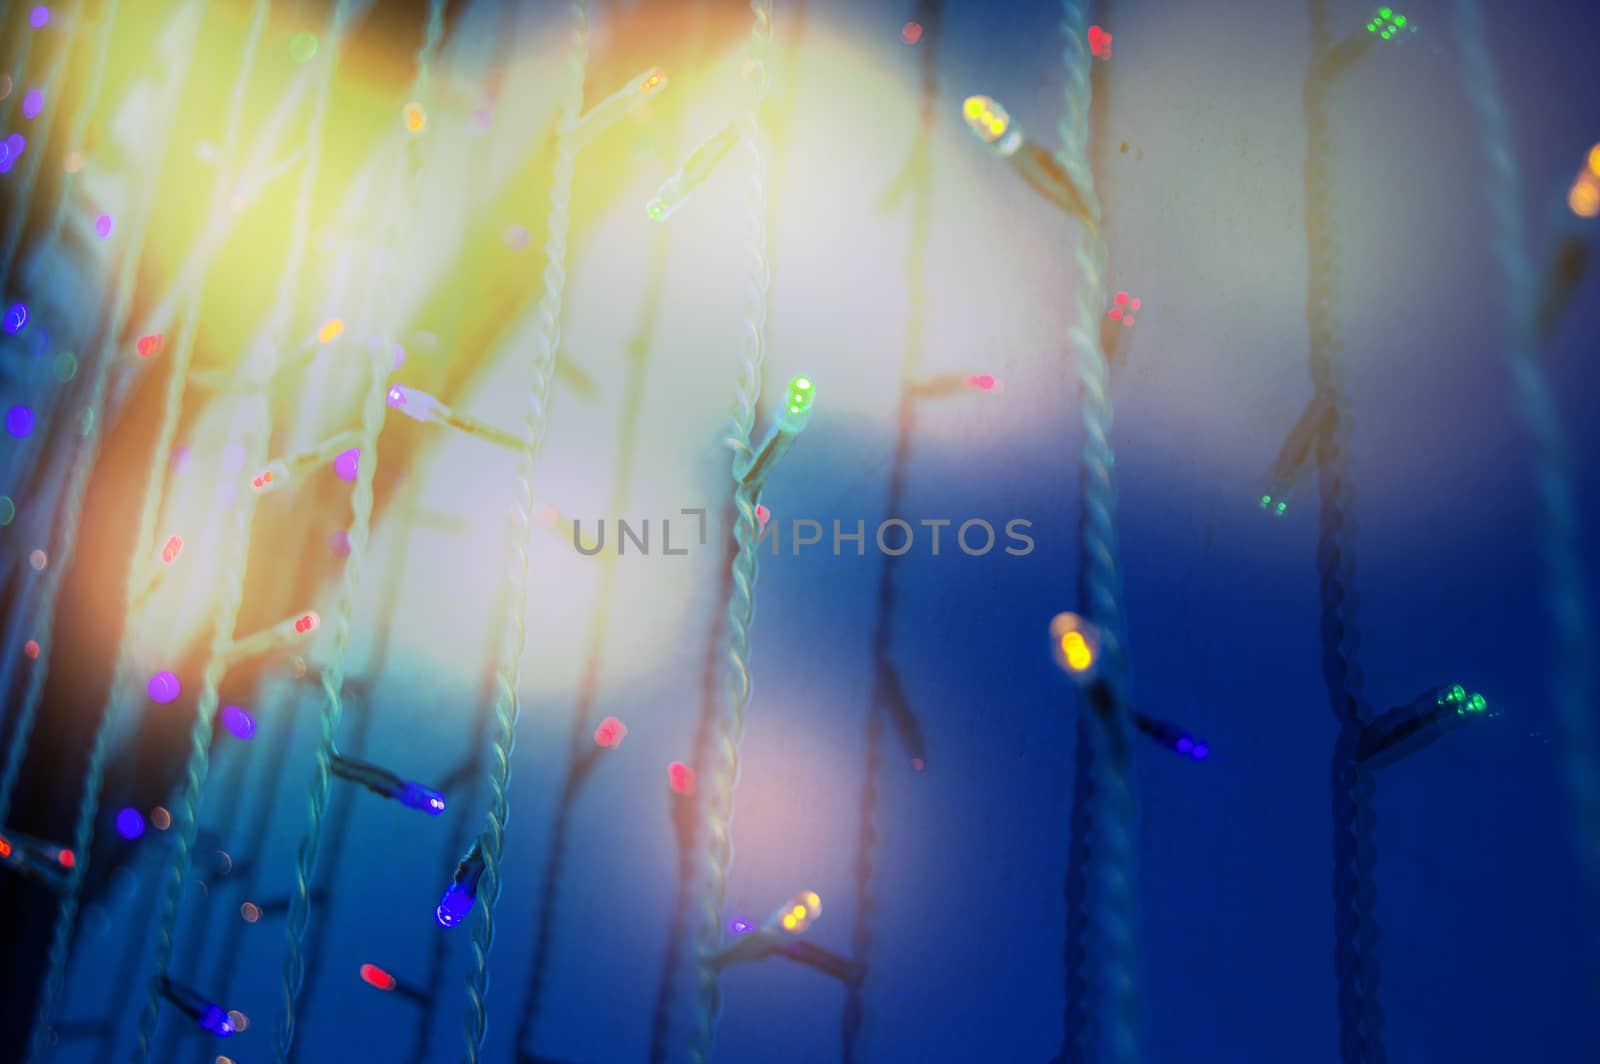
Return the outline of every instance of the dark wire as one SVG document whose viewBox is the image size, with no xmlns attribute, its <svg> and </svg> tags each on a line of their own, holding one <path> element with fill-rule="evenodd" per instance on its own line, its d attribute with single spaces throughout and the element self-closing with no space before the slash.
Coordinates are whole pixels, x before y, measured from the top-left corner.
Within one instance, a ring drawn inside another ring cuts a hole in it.
<svg viewBox="0 0 1600 1064">
<path fill-rule="evenodd" d="M 1343 398 L 1334 315 L 1337 299 L 1332 153 L 1328 97 L 1331 84 L 1325 63 L 1333 49 L 1326 0 L 1307 0 L 1312 54 L 1305 83 L 1307 284 L 1308 359 L 1316 403 L 1322 405 L 1323 417 L 1314 450 L 1320 505 L 1316 562 L 1319 578 L 1321 665 L 1331 708 L 1340 729 L 1330 766 L 1333 830 L 1333 890 L 1335 910 L 1335 950 L 1341 1059 L 1347 1064 L 1382 1064 L 1386 1057 L 1382 1042 L 1383 1013 L 1378 1001 L 1377 925 L 1375 919 L 1372 772 L 1354 760 L 1362 726 L 1371 716 L 1363 699 L 1361 673 L 1355 657 L 1358 640 L 1355 614 L 1352 500 L 1344 448 L 1350 432 Z"/>
<path fill-rule="evenodd" d="M 873 857 L 878 837 L 876 819 L 886 717 L 892 714 L 899 723 L 902 739 L 910 739 L 910 757 L 921 758 L 920 730 L 904 696 L 892 656 L 898 555 L 885 557 L 880 572 L 873 644 L 874 686 L 867 712 L 863 775 L 858 808 L 857 850 L 854 869 L 856 898 L 850 950 L 862 977 L 848 988 L 841 1021 L 841 1060 L 848 1064 L 858 1061 L 866 1018 L 865 982 L 873 939 L 871 922 L 875 907 L 871 891 L 874 870 Z M 919 42 L 920 98 L 917 132 L 906 167 L 904 183 L 910 215 L 910 232 L 904 271 L 908 295 L 908 322 L 897 403 L 895 448 L 888 479 L 885 513 L 894 517 L 903 508 L 916 425 L 915 383 L 925 352 L 927 289 L 925 265 L 931 240 L 932 187 L 931 154 L 938 107 L 938 53 L 944 10 L 943 0 L 919 0 L 911 16 L 923 29 Z"/>
</svg>

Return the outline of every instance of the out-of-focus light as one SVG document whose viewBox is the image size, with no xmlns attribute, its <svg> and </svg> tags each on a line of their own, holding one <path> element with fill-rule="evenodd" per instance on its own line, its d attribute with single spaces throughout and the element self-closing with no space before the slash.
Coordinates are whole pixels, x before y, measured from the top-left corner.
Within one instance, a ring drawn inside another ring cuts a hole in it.
<svg viewBox="0 0 1600 1064">
<path fill-rule="evenodd" d="M 1569 207 L 1576 216 L 1583 218 L 1593 218 L 1600 214 L 1600 179 L 1592 178 L 1586 171 L 1572 186 L 1569 191 L 1568 202 Z"/>
<path fill-rule="evenodd" d="M 251 739 L 255 733 L 257 725 L 254 719 L 248 712 L 237 706 L 230 705 L 224 707 L 221 712 L 221 720 L 227 730 L 239 739 L 247 741 Z"/>
<path fill-rule="evenodd" d="M 164 334 L 157 333 L 140 337 L 136 343 L 136 351 L 140 357 L 151 357 L 160 352 L 164 345 Z"/>
<path fill-rule="evenodd" d="M 518 224 L 513 224 L 505 230 L 504 238 L 507 245 L 513 249 L 520 250 L 527 246 L 529 239 L 529 233 L 525 226 Z"/>
<path fill-rule="evenodd" d="M 84 157 L 81 152 L 73 151 L 67 153 L 63 161 L 63 168 L 66 173 L 76 173 L 80 171 L 84 164 Z"/>
<path fill-rule="evenodd" d="M 695 791 L 695 778 L 693 770 L 681 762 L 674 761 L 668 765 L 669 787 L 673 792 L 682 795 L 693 795 Z"/>
<path fill-rule="evenodd" d="M 70 849 L 61 849 L 57 855 L 57 860 L 61 867 L 66 868 L 73 868 L 75 865 L 75 853 Z"/>
<path fill-rule="evenodd" d="M 48 23 L 50 15 L 49 9 L 44 5 L 37 5 L 30 11 L 29 22 L 30 26 L 35 29 L 41 29 Z"/>
<path fill-rule="evenodd" d="M 43 571 L 48 564 L 48 556 L 42 549 L 37 549 L 29 554 L 29 566 L 36 571 Z"/>
<path fill-rule="evenodd" d="M 41 113 L 43 106 L 43 95 L 40 89 L 31 89 L 24 95 L 21 106 L 21 114 L 24 119 L 31 120 L 35 118 Z"/>
<path fill-rule="evenodd" d="M 361 965 L 359 972 L 361 979 L 369 985 L 384 991 L 392 991 L 396 985 L 396 978 L 383 969 L 375 965 L 368 963 Z"/>
<path fill-rule="evenodd" d="M 169 565 L 176 560 L 183 548 L 183 539 L 177 535 L 171 535 L 162 548 L 162 562 Z"/>
<path fill-rule="evenodd" d="M 338 454 L 334 461 L 334 471 L 339 478 L 347 482 L 352 482 L 356 478 L 359 466 L 360 452 L 359 448 L 352 448 Z"/>
<path fill-rule="evenodd" d="M 31 409 L 22 405 L 15 405 L 8 409 L 5 420 L 5 426 L 8 433 L 17 438 L 24 438 L 31 434 L 35 423 L 35 417 Z"/>
<path fill-rule="evenodd" d="M 0 75 L 0 101 L 8 97 L 13 87 L 13 81 L 9 75 Z"/>
<path fill-rule="evenodd" d="M 16 507 L 14 501 L 8 496 L 0 495 L 0 527 L 7 526 L 14 520 L 16 513 Z"/>
<path fill-rule="evenodd" d="M 240 909 L 241 917 L 248 923 L 254 923 L 260 920 L 261 913 L 259 907 L 248 901 L 241 904 Z"/>
<path fill-rule="evenodd" d="M 105 239 L 111 235 L 115 223 L 109 214 L 101 214 L 97 219 L 95 225 L 95 231 L 98 237 Z"/>
<path fill-rule="evenodd" d="M 237 1032 L 243 1032 L 248 1029 L 250 1021 L 246 1015 L 237 1010 L 230 1010 L 227 1014 L 230 1021 Z"/>
<path fill-rule="evenodd" d="M 16 334 L 26 325 L 29 315 L 27 306 L 21 302 L 13 305 L 6 310 L 3 321 L 3 327 L 7 333 Z"/>
<path fill-rule="evenodd" d="M 426 115 L 420 103 L 413 102 L 407 104 L 403 110 L 403 118 L 406 129 L 412 133 L 420 133 L 426 125 Z"/>
<path fill-rule="evenodd" d="M 149 823 L 159 831 L 169 830 L 171 824 L 171 814 L 165 807 L 157 806 L 150 811 Z"/>
<path fill-rule="evenodd" d="M 336 557 L 345 558 L 349 556 L 351 549 L 348 532 L 343 529 L 335 529 L 329 536 L 329 549 Z"/>
<path fill-rule="evenodd" d="M 1054 657 L 1059 667 L 1081 682 L 1087 682 L 1093 679 L 1098 662 L 1101 641 L 1098 629 L 1083 618 L 1073 613 L 1063 612 L 1051 620 L 1050 631 Z"/>
<path fill-rule="evenodd" d="M 999 381 L 991 374 L 976 374 L 967 376 L 966 383 L 967 387 L 972 390 L 987 392 L 997 391 Z"/>
<path fill-rule="evenodd" d="M 730 922 L 729 929 L 732 934 L 744 934 L 749 932 L 754 929 L 753 925 L 748 921 L 741 918 L 735 918 Z"/>
<path fill-rule="evenodd" d="M 1111 57 L 1112 35 L 1096 24 L 1087 30 L 1087 40 L 1093 57 L 1102 60 L 1107 60 Z"/>
<path fill-rule="evenodd" d="M 69 382 L 76 377 L 78 366 L 76 356 L 70 352 L 58 352 L 53 361 L 53 369 L 58 380 L 64 383 Z"/>
<path fill-rule="evenodd" d="M 176 700 L 181 692 L 181 685 L 175 674 L 170 671 L 161 671 L 154 674 L 147 683 L 147 692 L 150 698 L 159 704 L 168 704 Z"/>
<path fill-rule="evenodd" d="M 318 41 L 315 35 L 302 32 L 294 36 L 289 43 L 289 54 L 294 61 L 302 64 L 308 62 L 315 56 L 318 49 Z"/>
<path fill-rule="evenodd" d="M 901 37 L 906 45 L 916 45 L 923 35 L 923 27 L 915 21 L 908 21 L 902 26 Z"/>
<path fill-rule="evenodd" d="M 341 318 L 332 318 L 325 323 L 318 332 L 318 341 L 327 344 L 338 338 L 344 332 L 344 324 Z"/>
<path fill-rule="evenodd" d="M 296 620 L 293 626 L 296 633 L 303 633 L 308 632 L 316 628 L 320 624 L 320 620 L 317 614 L 313 612 L 305 614 Z"/>
<path fill-rule="evenodd" d="M 771 511 L 763 504 L 758 504 L 756 508 L 756 517 L 758 525 L 758 533 L 763 533 L 771 517 Z"/>
<path fill-rule="evenodd" d="M 115 825 L 118 832 L 124 839 L 133 840 L 139 838 L 145 830 L 145 824 L 144 817 L 134 808 L 128 807 L 120 810 L 115 819 Z"/>
<path fill-rule="evenodd" d="M 41 650 L 39 643 L 35 640 L 30 639 L 24 645 L 24 655 L 31 660 L 37 660 L 40 654 Z"/>
<path fill-rule="evenodd" d="M 594 734 L 594 740 L 599 747 L 613 749 L 618 747 L 627 734 L 627 727 L 617 717 L 606 717 L 597 728 Z"/>
</svg>

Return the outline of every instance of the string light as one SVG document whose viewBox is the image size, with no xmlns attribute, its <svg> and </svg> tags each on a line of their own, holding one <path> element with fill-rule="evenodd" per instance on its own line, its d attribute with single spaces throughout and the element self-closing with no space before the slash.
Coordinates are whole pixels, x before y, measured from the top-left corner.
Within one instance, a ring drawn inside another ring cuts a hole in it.
<svg viewBox="0 0 1600 1064">
<path fill-rule="evenodd" d="M 183 548 L 183 539 L 179 536 L 174 534 L 168 538 L 162 549 L 161 558 L 164 564 L 172 564 L 179 556 Z"/>
<path fill-rule="evenodd" d="M 396 979 L 391 974 L 375 965 L 368 963 L 361 965 L 359 970 L 360 978 L 369 985 L 383 991 L 392 991 L 396 985 Z"/>
<path fill-rule="evenodd" d="M 644 101 L 657 95 L 668 86 L 668 80 L 664 71 L 657 67 L 651 67 L 633 78 L 621 89 L 596 104 L 576 120 L 571 127 L 563 132 L 564 137 L 572 139 L 580 146 L 592 140 L 610 128 L 624 115 L 631 111 Z"/>
<path fill-rule="evenodd" d="M 440 927 L 453 928 L 459 925 L 470 912 L 476 900 L 478 886 L 485 868 L 481 850 L 481 842 L 476 842 L 458 864 L 451 882 L 444 892 L 435 910 L 435 918 Z"/>
<path fill-rule="evenodd" d="M 343 333 L 345 325 L 341 318 L 331 318 L 318 331 L 317 338 L 320 343 L 325 345 L 331 343 Z"/>
<path fill-rule="evenodd" d="M 340 461 L 348 453 L 354 453 L 358 460 L 359 452 L 351 448 L 351 444 L 359 442 L 362 437 L 358 429 L 339 433 L 304 450 L 275 459 L 250 479 L 251 489 L 258 494 L 263 494 L 281 487 L 311 469 L 333 461 L 336 474 L 340 474 Z M 342 479 L 353 479 L 353 474 Z"/>
<path fill-rule="evenodd" d="M 149 821 L 151 825 L 160 831 L 167 831 L 171 825 L 171 813 L 164 807 L 158 805 L 151 810 Z"/>
<path fill-rule="evenodd" d="M 758 534 L 763 533 L 770 519 L 771 515 L 770 509 L 763 504 L 757 504 L 755 513 L 758 525 Z"/>
<path fill-rule="evenodd" d="M 233 642 L 224 653 L 224 657 L 230 664 L 260 655 L 294 642 L 318 628 L 321 620 L 315 612 L 306 612 L 287 619 L 269 628 Z"/>
<path fill-rule="evenodd" d="M 23 303 L 17 303 L 10 306 L 5 313 L 3 320 L 3 327 L 6 332 L 12 334 L 17 334 L 24 328 L 28 320 L 29 312 L 27 305 Z"/>
<path fill-rule="evenodd" d="M 676 173 L 666 179 L 646 206 L 647 217 L 655 221 L 664 221 L 679 209 L 686 202 L 693 191 L 706 180 L 714 169 L 729 153 L 741 137 L 737 125 L 730 122 L 695 150 Z"/>
<path fill-rule="evenodd" d="M 191 1018 L 197 1025 L 220 1038 L 231 1037 L 236 1031 L 227 1011 L 190 988 L 177 983 L 163 974 L 161 978 L 161 991 L 163 996 L 180 1011 Z"/>
<path fill-rule="evenodd" d="M 1135 711 L 1134 720 L 1137 731 L 1173 752 L 1196 761 L 1208 759 L 1210 752 L 1209 744 L 1175 725 Z"/>
<path fill-rule="evenodd" d="M 387 397 L 388 406 L 417 421 L 447 426 L 500 446 L 521 450 L 524 445 L 521 437 L 458 413 L 433 396 L 414 388 L 393 384 L 388 390 Z"/>
<path fill-rule="evenodd" d="M 339 754 L 334 754 L 330 764 L 331 771 L 335 776 L 361 785 L 379 795 L 396 801 L 409 808 L 437 816 L 444 812 L 447 800 L 441 793 L 418 782 L 405 780 L 387 769 Z"/>
<path fill-rule="evenodd" d="M 147 684 L 147 692 L 151 700 L 159 704 L 169 704 L 177 699 L 181 693 L 181 686 L 177 677 L 173 672 L 163 670 L 152 675 Z"/>
<path fill-rule="evenodd" d="M 37 660 L 40 654 L 41 650 L 39 643 L 35 640 L 29 639 L 24 645 L 24 655 L 31 660 Z"/>
<path fill-rule="evenodd" d="M 1429 745 L 1445 734 L 1475 718 L 1489 715 L 1487 699 L 1480 693 L 1470 693 L 1459 683 L 1424 692 L 1407 704 L 1387 711 L 1362 727 L 1356 753 L 1356 760 L 1375 768 L 1386 766 L 1404 758 Z"/>
<path fill-rule="evenodd" d="M 43 95 L 40 89 L 32 89 L 25 93 L 21 107 L 21 116 L 27 120 L 32 120 L 40 114 L 43 108 Z"/>
<path fill-rule="evenodd" d="M 407 104 L 403 110 L 403 120 L 407 131 L 414 134 L 419 133 L 423 130 L 426 124 L 426 115 L 420 103 L 414 101 Z"/>
<path fill-rule="evenodd" d="M 157 333 L 147 335 L 139 338 L 136 343 L 136 352 L 140 357 L 148 358 L 157 354 L 163 349 L 165 340 L 164 334 Z"/>
<path fill-rule="evenodd" d="M 1274 463 L 1266 475 L 1266 491 L 1260 496 L 1259 507 L 1277 517 L 1285 514 L 1295 492 L 1311 471 L 1316 442 L 1328 424 L 1331 407 L 1321 402 L 1314 396 L 1290 431 Z"/>
<path fill-rule="evenodd" d="M 1075 184 L 1050 152 L 1027 138 L 1021 129 L 1013 123 L 1006 109 L 990 96 L 970 96 L 963 103 L 963 117 L 971 131 L 983 142 L 1008 161 L 1015 172 L 1039 194 L 1061 210 L 1087 224 L 1094 224 L 1094 219 Z"/>
<path fill-rule="evenodd" d="M 600 723 L 594 734 L 594 741 L 600 748 L 613 749 L 619 747 L 628 730 L 624 724 L 616 717 L 608 716 Z"/>
<path fill-rule="evenodd" d="M 1377 14 L 1367 25 L 1368 32 L 1376 34 L 1384 40 L 1390 40 L 1404 32 L 1416 32 L 1416 27 L 1405 15 L 1396 13 L 1391 8 L 1385 7 L 1379 10 Z"/>
<path fill-rule="evenodd" d="M 1102 646 L 1102 637 L 1099 628 L 1073 612 L 1063 612 L 1053 618 L 1050 627 L 1053 654 L 1057 665 L 1081 685 L 1092 683 L 1097 678 Z"/>
<path fill-rule="evenodd" d="M 101 239 L 108 239 L 112 232 L 114 227 L 114 221 L 111 215 L 107 214 L 102 214 L 97 217 L 94 228 L 96 235 Z"/>
<path fill-rule="evenodd" d="M 41 29 L 48 23 L 50 16 L 49 9 L 43 5 L 39 5 L 31 9 L 29 19 L 30 26 L 35 29 Z"/>
<path fill-rule="evenodd" d="M 923 33 L 923 27 L 915 21 L 908 21 L 903 26 L 901 32 L 901 39 L 908 45 L 915 45 L 921 40 Z"/>
<path fill-rule="evenodd" d="M 744 469 L 738 476 L 741 481 L 751 486 L 758 492 L 775 463 L 789 448 L 794 440 L 809 422 L 815 397 L 815 385 L 807 376 L 796 376 L 789 384 L 785 404 L 778 417 Z"/>
<path fill-rule="evenodd" d="M 36 549 L 29 554 L 29 564 L 32 569 L 36 571 L 42 571 L 47 567 L 48 561 L 48 556 L 42 549 Z"/>
</svg>

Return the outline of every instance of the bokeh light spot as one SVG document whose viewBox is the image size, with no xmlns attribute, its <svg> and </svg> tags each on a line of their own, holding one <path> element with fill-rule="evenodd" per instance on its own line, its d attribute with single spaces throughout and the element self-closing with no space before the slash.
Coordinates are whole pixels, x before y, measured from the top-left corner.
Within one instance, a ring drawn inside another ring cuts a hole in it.
<svg viewBox="0 0 1600 1064">
<path fill-rule="evenodd" d="M 130 807 L 124 807 L 116 816 L 115 825 L 118 832 L 124 839 L 133 840 L 139 838 L 145 831 L 145 820 L 138 810 Z"/>
<path fill-rule="evenodd" d="M 35 423 L 35 417 L 30 408 L 22 405 L 15 405 L 8 409 L 5 420 L 6 431 L 15 438 L 25 438 L 32 433 Z"/>
<path fill-rule="evenodd" d="M 181 686 L 178 679 L 174 673 L 164 670 L 154 674 L 147 683 L 147 692 L 150 698 L 159 704 L 168 704 L 176 700 L 181 692 Z"/>
<path fill-rule="evenodd" d="M 45 551 L 41 549 L 35 549 L 29 556 L 29 561 L 30 567 L 37 571 L 41 571 L 45 569 L 48 563 L 48 557 Z"/>
</svg>

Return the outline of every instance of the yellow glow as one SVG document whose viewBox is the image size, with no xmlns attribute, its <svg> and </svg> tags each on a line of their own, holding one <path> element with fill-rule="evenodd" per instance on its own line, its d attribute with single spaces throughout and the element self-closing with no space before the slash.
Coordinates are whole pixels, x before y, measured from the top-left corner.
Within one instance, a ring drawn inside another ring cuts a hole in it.
<svg viewBox="0 0 1600 1064">
<path fill-rule="evenodd" d="M 785 929 L 792 932 L 796 929 L 797 920 L 792 914 L 786 914 L 782 920 L 782 924 Z"/>
<path fill-rule="evenodd" d="M 319 341 L 324 344 L 330 343 L 341 335 L 344 329 L 343 319 L 333 318 L 323 325 L 318 334 Z"/>
<path fill-rule="evenodd" d="M 987 109 L 982 97 L 973 96 L 966 99 L 963 110 L 964 115 L 969 119 L 977 119 L 984 115 Z"/>
<path fill-rule="evenodd" d="M 1569 192 L 1568 205 L 1575 215 L 1585 218 L 1593 218 L 1600 213 L 1600 188 L 1595 180 L 1589 179 L 1587 173 L 1573 184 Z"/>
<path fill-rule="evenodd" d="M 1090 667 L 1093 662 L 1093 653 L 1081 632 L 1071 631 L 1061 636 L 1061 649 L 1069 667 L 1075 671 L 1082 671 Z"/>
<path fill-rule="evenodd" d="M 408 131 L 415 133 L 421 132 L 426 123 L 426 116 L 420 104 L 413 102 L 406 105 L 403 114 L 405 124 Z"/>
<path fill-rule="evenodd" d="M 808 892 L 804 895 L 805 903 L 813 914 L 820 912 L 820 898 L 818 894 L 814 892 Z"/>
<path fill-rule="evenodd" d="M 1597 179 L 1600 179 L 1600 143 L 1598 143 L 1588 151 L 1587 164 L 1588 172 Z"/>
</svg>

